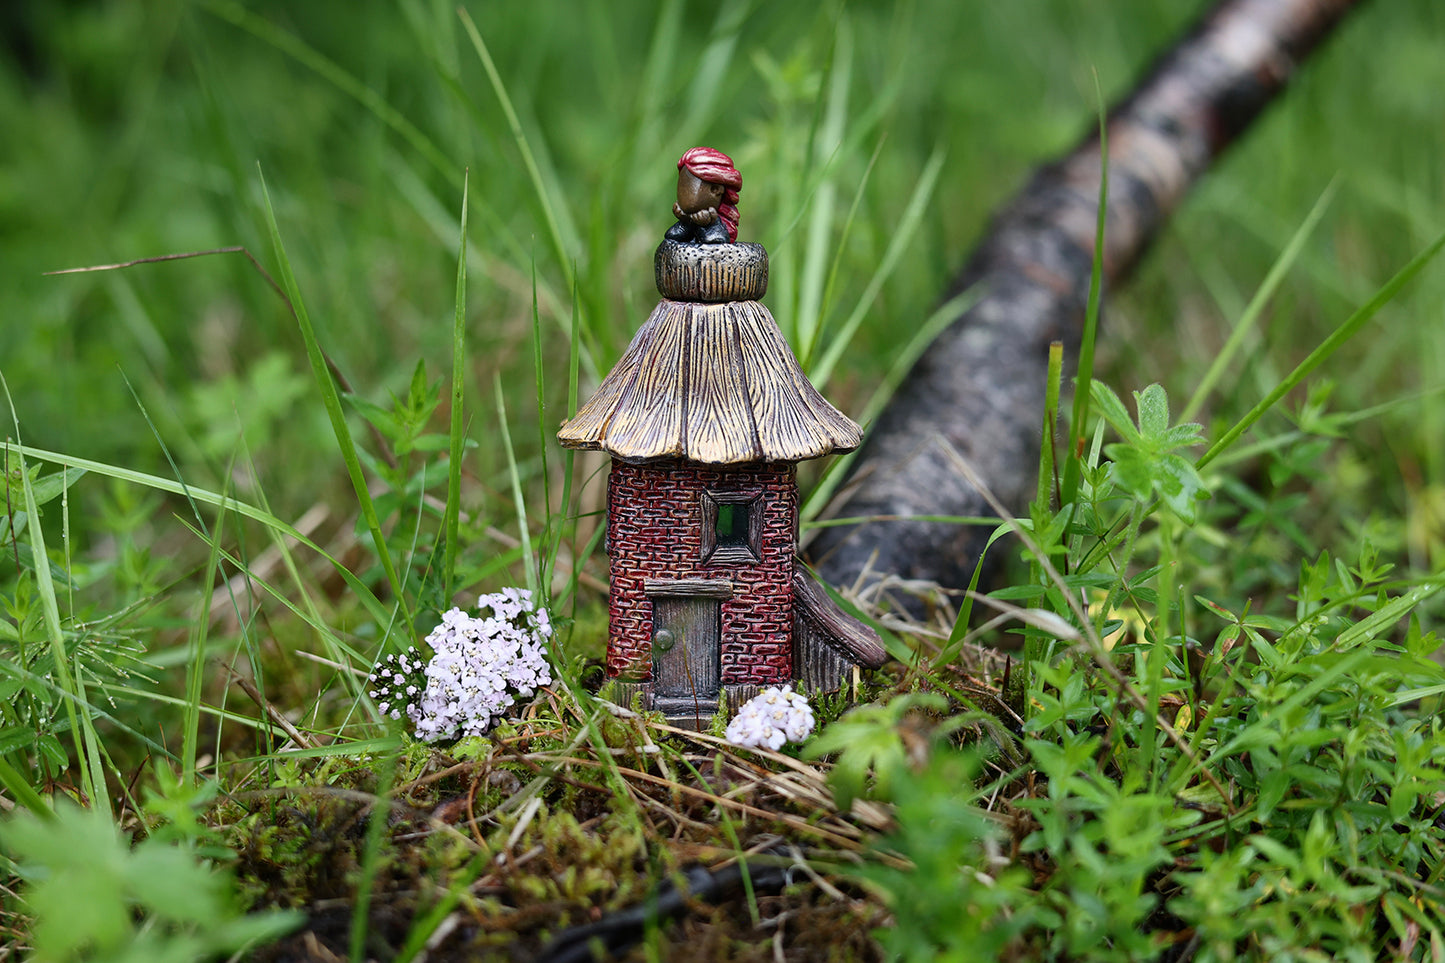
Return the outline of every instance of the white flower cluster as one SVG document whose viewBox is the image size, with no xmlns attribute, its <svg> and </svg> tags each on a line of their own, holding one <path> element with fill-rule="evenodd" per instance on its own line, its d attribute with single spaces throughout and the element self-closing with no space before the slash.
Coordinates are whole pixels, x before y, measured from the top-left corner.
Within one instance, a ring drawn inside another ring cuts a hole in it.
<svg viewBox="0 0 1445 963">
<path fill-rule="evenodd" d="M 373 698 L 388 697 L 387 703 L 378 702 L 378 709 L 394 718 L 410 717 L 418 737 L 427 741 L 485 734 L 496 715 L 552 680 L 543 645 L 554 634 L 547 609 L 534 606 L 530 591 L 508 588 L 479 598 L 476 618 L 455 607 L 443 614 L 441 623 L 425 639 L 434 654 L 423 670 L 419 692 L 410 682 L 408 668 L 420 662 L 381 667 L 371 677 L 375 684 L 381 674 L 381 683 L 370 693 Z"/>
<path fill-rule="evenodd" d="M 814 726 L 814 715 L 805 697 L 792 691 L 791 686 L 781 687 L 769 687 L 743 705 L 728 726 L 724 737 L 732 744 L 744 747 L 778 749 L 786 742 L 801 742 L 807 738 Z"/>
<path fill-rule="evenodd" d="M 425 663 L 415 646 L 410 646 L 406 652 L 386 656 L 381 660 L 368 678 L 369 694 L 382 714 L 399 720 L 417 700 L 420 693 L 426 686 Z"/>
</svg>

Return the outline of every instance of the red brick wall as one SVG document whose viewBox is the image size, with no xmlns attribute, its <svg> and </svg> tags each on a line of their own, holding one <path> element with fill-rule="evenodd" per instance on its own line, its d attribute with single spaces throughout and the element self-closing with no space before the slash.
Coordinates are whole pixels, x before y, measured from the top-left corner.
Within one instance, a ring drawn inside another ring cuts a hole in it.
<svg viewBox="0 0 1445 963">
<path fill-rule="evenodd" d="M 608 675 L 644 679 L 650 676 L 651 603 L 644 591 L 645 579 L 730 579 L 735 593 L 721 605 L 721 684 L 778 684 L 791 678 L 793 620 L 791 578 L 796 550 L 798 501 L 795 466 L 787 463 L 724 467 L 704 466 L 678 462 L 636 465 L 613 460 L 609 478 L 608 525 L 611 582 Z M 757 564 L 704 564 L 702 560 L 702 492 L 755 492 L 761 493 L 758 508 L 764 517 Z"/>
</svg>

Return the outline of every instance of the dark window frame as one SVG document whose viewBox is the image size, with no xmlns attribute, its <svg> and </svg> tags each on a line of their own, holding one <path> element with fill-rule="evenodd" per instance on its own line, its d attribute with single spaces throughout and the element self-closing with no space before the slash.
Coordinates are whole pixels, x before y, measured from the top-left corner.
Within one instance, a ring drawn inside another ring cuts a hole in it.
<svg viewBox="0 0 1445 963">
<path fill-rule="evenodd" d="M 763 529 L 762 492 L 703 492 L 701 496 L 701 561 L 706 564 L 756 564 L 761 562 L 761 548 Z M 741 506 L 746 511 L 746 535 L 743 543 L 723 544 L 719 542 L 717 528 L 722 505 Z"/>
</svg>

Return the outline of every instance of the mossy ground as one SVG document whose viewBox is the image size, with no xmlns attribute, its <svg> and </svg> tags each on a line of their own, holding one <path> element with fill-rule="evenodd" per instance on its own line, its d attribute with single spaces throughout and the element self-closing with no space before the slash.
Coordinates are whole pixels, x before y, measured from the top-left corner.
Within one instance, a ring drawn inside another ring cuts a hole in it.
<svg viewBox="0 0 1445 963">
<path fill-rule="evenodd" d="M 365 936 L 367 958 L 392 959 L 442 903 L 452 906 L 437 920 L 427 959 L 535 959 L 560 932 L 641 905 L 691 866 L 725 867 L 743 855 L 793 839 L 796 883 L 750 896 L 744 886 L 715 901 L 692 900 L 679 919 L 659 921 L 623 959 L 768 960 L 881 960 L 872 932 L 888 916 L 878 899 L 820 867 L 855 858 L 866 835 L 857 821 L 831 812 L 820 778 L 791 782 L 773 772 L 779 763 L 665 726 L 656 716 L 603 715 L 598 729 L 607 753 L 591 750 L 585 726 L 552 695 L 530 707 L 528 718 L 504 724 L 488 739 L 468 739 L 447 751 L 412 742 L 392 792 L 381 803 L 379 775 L 365 764 L 340 770 L 336 759 L 287 766 L 268 789 L 241 793 L 221 809 L 242 890 L 256 907 L 300 908 L 309 915 L 305 928 L 254 956 L 259 960 L 347 957 L 370 820 L 384 812 L 383 843 L 376 858 Z M 756 856 L 754 865 L 773 865 L 781 856 Z"/>
</svg>

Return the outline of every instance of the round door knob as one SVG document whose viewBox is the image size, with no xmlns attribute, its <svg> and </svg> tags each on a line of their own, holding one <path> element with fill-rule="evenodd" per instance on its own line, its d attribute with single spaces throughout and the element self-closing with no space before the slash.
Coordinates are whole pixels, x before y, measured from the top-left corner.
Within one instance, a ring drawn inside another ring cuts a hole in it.
<svg viewBox="0 0 1445 963">
<path fill-rule="evenodd" d="M 653 639 L 653 646 L 657 651 L 666 652 L 671 650 L 676 643 L 676 638 L 673 632 L 667 629 L 663 629 L 656 632 Z"/>
</svg>

